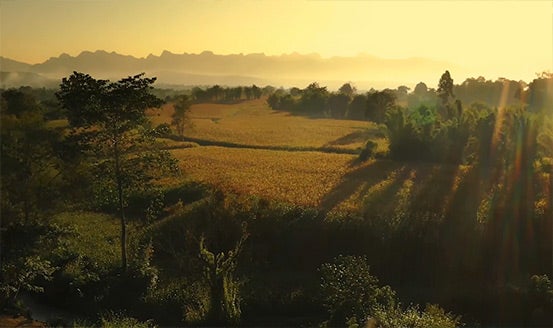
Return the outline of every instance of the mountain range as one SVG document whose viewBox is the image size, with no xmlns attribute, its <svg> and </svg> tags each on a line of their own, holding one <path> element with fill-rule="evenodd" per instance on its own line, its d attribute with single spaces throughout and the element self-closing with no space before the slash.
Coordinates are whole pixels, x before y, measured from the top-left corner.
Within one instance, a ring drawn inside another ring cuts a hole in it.
<svg viewBox="0 0 553 328">
<path fill-rule="evenodd" d="M 197 54 L 175 54 L 165 50 L 158 56 L 151 54 L 143 58 L 99 50 L 94 52 L 84 51 L 75 57 L 64 53 L 37 64 L 28 64 L 0 56 L 0 87 L 11 87 L 29 85 L 35 87 L 56 87 L 62 78 L 76 71 L 87 73 L 96 78 L 115 80 L 143 72 L 148 76 L 154 76 L 158 78 L 156 85 L 163 87 L 180 87 L 196 85 L 212 85 L 217 84 L 229 86 L 254 84 L 290 87 L 295 86 L 302 88 L 315 81 L 332 89 L 336 89 L 345 82 L 351 82 L 361 89 L 392 87 L 403 85 L 412 86 L 420 81 L 426 81 L 432 88 L 446 68 L 450 70 L 458 67 L 451 63 L 422 58 L 386 59 L 368 55 L 324 58 L 317 54 L 300 54 L 296 53 L 271 56 L 262 53 L 221 55 L 208 51 Z"/>
</svg>

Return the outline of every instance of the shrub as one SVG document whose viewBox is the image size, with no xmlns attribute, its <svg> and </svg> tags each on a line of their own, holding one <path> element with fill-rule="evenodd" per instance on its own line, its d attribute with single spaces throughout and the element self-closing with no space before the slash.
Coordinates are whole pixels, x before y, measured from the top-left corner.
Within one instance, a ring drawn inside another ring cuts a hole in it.
<svg viewBox="0 0 553 328">
<path fill-rule="evenodd" d="M 361 161 L 365 161 L 372 157 L 374 157 L 376 148 L 377 148 L 378 144 L 372 140 L 368 140 L 366 143 L 359 156 L 359 160 Z"/>
<path fill-rule="evenodd" d="M 458 317 L 446 312 L 440 307 L 436 305 L 427 305 L 424 311 L 422 311 L 416 306 L 411 306 L 404 310 L 399 306 L 387 307 L 389 308 L 382 307 L 376 308 L 372 315 L 377 323 L 377 327 L 382 328 L 411 327 L 409 328 L 453 328 L 461 326 L 460 317 Z"/>
<path fill-rule="evenodd" d="M 383 305 L 387 307 L 394 303 L 395 292 L 389 286 L 379 287 L 377 278 L 370 274 L 368 261 L 365 257 L 357 256 L 344 256 L 340 255 L 330 263 L 326 263 L 321 266 L 320 271 L 322 277 L 321 286 L 324 305 L 327 309 L 331 316 L 331 323 L 335 324 L 342 323 L 354 317 L 358 318 L 363 322 L 376 309 Z"/>
<path fill-rule="evenodd" d="M 101 328 L 151 328 L 156 326 L 149 320 L 145 322 L 141 322 L 135 318 L 126 316 L 120 313 L 109 312 L 101 317 L 100 324 Z"/>
</svg>

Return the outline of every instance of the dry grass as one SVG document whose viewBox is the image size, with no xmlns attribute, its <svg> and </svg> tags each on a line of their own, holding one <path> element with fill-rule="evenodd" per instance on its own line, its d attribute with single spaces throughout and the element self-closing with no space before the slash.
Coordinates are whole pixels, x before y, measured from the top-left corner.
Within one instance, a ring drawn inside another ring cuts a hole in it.
<svg viewBox="0 0 553 328">
<path fill-rule="evenodd" d="M 189 115 L 192 126 L 184 133 L 187 137 L 213 141 L 220 141 L 244 145 L 301 148 L 306 147 L 314 148 L 329 147 L 348 149 L 360 149 L 369 138 L 375 140 L 379 145 L 379 150 L 384 151 L 387 147 L 387 142 L 380 134 L 377 127 L 374 123 L 358 121 L 326 119 L 314 119 L 293 115 L 289 113 L 271 110 L 264 99 L 260 99 L 234 104 L 196 104 L 191 107 Z M 173 110 L 172 104 L 163 105 L 162 110 L 150 114 L 153 124 L 170 123 Z"/>
<path fill-rule="evenodd" d="M 254 195 L 278 201 L 322 208 L 326 210 L 364 213 L 371 212 L 376 215 L 383 215 L 392 219 L 401 217 L 406 213 L 421 211 L 434 213 L 439 216 L 445 215 L 453 208 L 465 206 L 458 190 L 469 172 L 469 166 L 452 166 L 424 163 L 403 163 L 387 160 L 374 160 L 363 163 L 356 163 L 354 155 L 316 152 L 296 152 L 218 147 L 197 147 L 193 148 L 172 150 L 173 155 L 180 160 L 181 168 L 188 178 L 214 185 L 229 191 L 241 194 Z"/>
<path fill-rule="evenodd" d="M 173 155 L 180 160 L 180 166 L 184 173 L 192 179 L 212 184 L 237 193 L 255 195 L 280 201 L 312 206 L 318 206 L 325 195 L 329 193 L 340 181 L 348 169 L 349 164 L 356 158 L 352 155 L 315 152 L 295 152 L 217 147 L 197 147 L 193 148 L 173 150 Z"/>
</svg>

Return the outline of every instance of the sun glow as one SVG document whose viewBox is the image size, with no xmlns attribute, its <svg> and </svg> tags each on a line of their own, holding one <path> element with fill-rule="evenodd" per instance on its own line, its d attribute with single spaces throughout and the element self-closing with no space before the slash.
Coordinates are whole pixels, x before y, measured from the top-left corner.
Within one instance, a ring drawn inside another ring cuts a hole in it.
<svg viewBox="0 0 553 328">
<path fill-rule="evenodd" d="M 487 76 L 491 78 L 502 76 L 515 79 L 531 80 L 536 72 L 553 69 L 552 28 L 552 6 L 546 1 L 488 1 L 484 2 L 434 1 L 240 1 L 222 2 L 200 1 L 76 1 L 30 0 L 26 1 L 2 1 L 0 13 L 0 55 L 29 63 L 37 63 L 65 52 L 75 56 L 84 50 L 105 50 L 141 57 L 168 50 L 174 53 L 199 53 L 207 49 L 219 54 L 262 53 L 269 55 L 298 52 L 303 54 L 317 53 L 324 57 L 341 56 L 355 56 L 362 53 L 385 58 L 399 58 L 422 57 L 454 63 L 464 67 L 455 76 Z"/>
</svg>

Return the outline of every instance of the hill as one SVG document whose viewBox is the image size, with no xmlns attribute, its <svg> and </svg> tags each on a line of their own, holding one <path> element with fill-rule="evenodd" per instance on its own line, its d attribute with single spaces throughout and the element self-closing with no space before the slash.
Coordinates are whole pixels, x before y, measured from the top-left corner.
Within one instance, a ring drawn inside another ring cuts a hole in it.
<svg viewBox="0 0 553 328">
<path fill-rule="evenodd" d="M 421 58 L 389 59 L 366 55 L 324 58 L 316 54 L 305 55 L 296 53 L 273 56 L 262 54 L 240 54 L 220 55 L 207 51 L 197 54 L 174 54 L 165 50 L 158 56 L 152 54 L 144 58 L 137 58 L 132 56 L 99 50 L 94 52 L 84 51 L 76 56 L 65 54 L 48 59 L 44 62 L 32 65 L 17 62 L 6 58 L 2 59 L 2 70 L 8 72 L 27 71 L 57 80 L 75 71 L 86 72 L 98 78 L 112 78 L 145 72 L 152 76 L 157 76 L 159 84 L 179 84 L 194 85 L 211 84 L 240 85 L 257 83 L 279 86 L 295 86 L 302 87 L 315 80 L 336 90 L 343 82 L 352 81 L 360 88 L 368 89 L 372 87 L 376 88 L 393 87 L 403 84 L 413 85 L 421 80 L 433 81 L 438 74 L 446 69 L 453 69 L 456 65 L 450 63 Z"/>
</svg>

